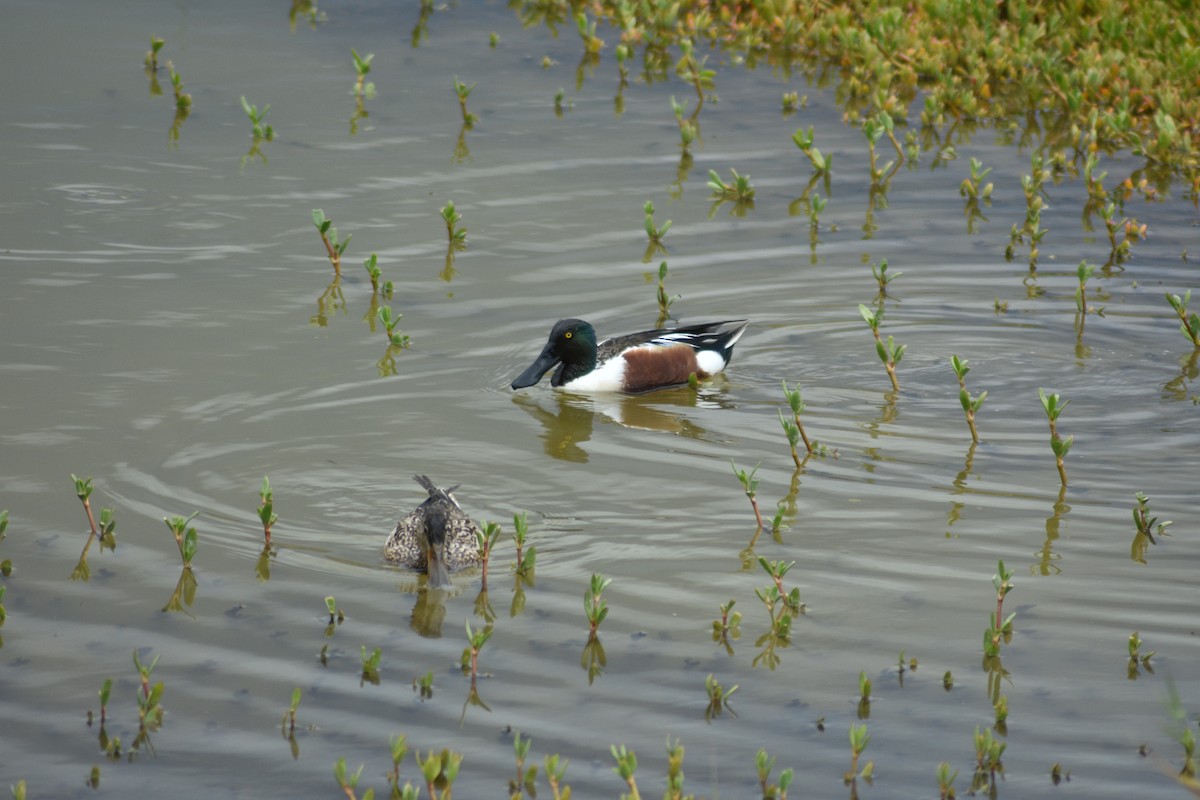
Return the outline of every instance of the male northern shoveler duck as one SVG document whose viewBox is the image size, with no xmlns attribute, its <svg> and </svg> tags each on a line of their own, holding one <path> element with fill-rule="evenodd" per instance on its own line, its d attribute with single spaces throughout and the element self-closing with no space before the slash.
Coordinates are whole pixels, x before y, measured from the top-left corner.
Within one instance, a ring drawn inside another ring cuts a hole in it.
<svg viewBox="0 0 1200 800">
<path fill-rule="evenodd" d="M 384 545 L 384 555 L 387 560 L 412 568 L 428 570 L 428 584 L 436 589 L 453 587 L 448 572 L 480 564 L 476 534 L 479 528 L 459 506 L 452 493 L 458 486 L 440 490 L 425 475 L 415 475 L 413 479 L 428 492 L 429 498 L 398 522 Z"/>
<path fill-rule="evenodd" d="M 640 332 L 597 342 L 593 325 L 578 319 L 564 319 L 556 323 L 545 346 L 533 364 L 512 382 L 511 387 L 517 389 L 534 385 L 554 366 L 559 365 L 551 380 L 551 386 L 575 391 L 639 393 L 687 383 L 692 373 L 702 380 L 720 372 L 729 364 L 733 347 L 749 324 L 747 320 L 732 320 Z"/>
</svg>

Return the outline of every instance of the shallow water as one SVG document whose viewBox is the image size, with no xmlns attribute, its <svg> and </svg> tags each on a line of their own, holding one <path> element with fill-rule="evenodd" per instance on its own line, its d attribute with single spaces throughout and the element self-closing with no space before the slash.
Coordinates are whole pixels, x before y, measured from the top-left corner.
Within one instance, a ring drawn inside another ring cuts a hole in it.
<svg viewBox="0 0 1200 800">
<path fill-rule="evenodd" d="M 1023 220 L 1028 155 L 988 129 L 956 142 L 958 159 L 933 170 L 931 151 L 897 173 L 865 239 L 869 177 L 863 136 L 843 123 L 832 92 L 760 69 L 722 68 L 683 182 L 670 96 L 694 98 L 681 82 L 629 85 L 615 114 L 616 68 L 609 52 L 576 90 L 574 30 L 526 29 L 502 6 L 439 8 L 419 49 L 410 47 L 416 10 L 366 2 L 326 9 L 327 22 L 289 30 L 286 4 L 266 9 L 226 3 L 45 4 L 16 2 L 7 9 L 0 58 L 13 81 L 1 130 L 0 505 L 12 514 L 0 557 L 12 559 L 0 656 L 0 784 L 27 779 L 32 797 L 153 794 L 203 798 L 333 794 L 332 763 L 366 764 L 362 785 L 384 789 L 389 736 L 403 732 L 414 749 L 449 747 L 467 755 L 456 787 L 464 798 L 498 794 L 514 770 L 509 727 L 533 737 L 532 760 L 561 752 L 577 796 L 617 796 L 609 744 L 636 749 L 643 793 L 660 791 L 667 736 L 684 742 L 688 791 L 710 798 L 752 796 L 759 746 L 796 771 L 799 796 L 841 797 L 861 670 L 874 680 L 868 751 L 877 779 L 861 796 L 932 796 L 937 762 L 950 761 L 964 793 L 974 759 L 972 731 L 994 721 L 979 644 L 991 610 L 997 558 L 1014 570 L 1015 636 L 1002 652 L 1009 716 L 1002 796 L 1176 797 L 1180 749 L 1166 730 L 1168 676 L 1193 716 L 1200 705 L 1195 491 L 1200 455 L 1194 360 L 1162 295 L 1197 286 L 1196 205 L 1174 186 L 1159 204 L 1132 198 L 1125 211 L 1151 227 L 1127 264 L 1093 277 L 1088 294 L 1107 311 L 1075 331 L 1075 264 L 1107 258 L 1105 234 L 1081 228 L 1082 181 L 1051 182 L 1039 270 L 1002 258 L 1010 226 Z M 681 324 L 743 316 L 753 320 L 727 374 L 701 389 L 597 400 L 508 387 L 560 316 L 590 319 L 602 335 L 652 327 L 658 314 L 641 213 L 647 198 L 674 224 L 666 238 L 672 311 Z M 480 576 L 459 574 L 456 593 L 425 593 L 420 577 L 383 563 L 379 549 L 394 520 L 421 499 L 414 472 L 451 484 L 470 513 L 506 526 L 490 579 L 496 631 L 481 654 L 480 708 L 458 666 Z M 758 469 L 763 512 L 787 502 L 786 531 L 760 537 L 754 554 L 797 563 L 786 579 L 808 605 L 774 671 L 753 664 L 767 618 L 753 592 L 770 582 L 745 551 L 756 525 L 729 462 Z M 133 649 L 159 661 L 167 719 L 132 760 L 108 763 L 84 719 L 105 676 L 115 678 L 107 729 L 129 748 L 137 733 Z M 788 212 L 810 177 L 790 133 L 810 124 L 835 166 L 818 245 L 810 245 L 807 217 Z M 895 398 L 857 308 L 877 292 L 869 265 L 886 258 L 896 274 L 882 331 L 907 346 Z M 91 581 L 69 580 L 87 531 L 68 475 L 95 476 L 94 505 L 116 509 L 117 552 L 90 551 Z M 196 102 L 172 146 L 170 97 L 151 96 L 139 59 L 156 32 Z M 781 379 L 803 386 L 808 432 L 837 451 L 795 471 L 777 420 Z M 195 602 L 183 613 L 162 613 L 180 577 L 176 550 L 160 518 L 200 510 Z M 375 251 L 412 344 L 381 377 L 387 350 L 361 260 Z M 613 577 L 601 637 L 608 663 L 592 682 L 580 661 L 587 630 L 580 599 L 593 572 Z M 994 168 L 995 200 L 970 235 L 957 190 L 972 155 Z M 527 510 L 538 559 L 536 582 L 515 610 L 510 517 Z M 1075 438 L 1062 499 L 1037 388 L 1071 399 L 1059 428 Z M 332 273 L 309 216 L 320 207 L 351 240 L 338 295 L 321 307 Z M 710 204 L 706 172 L 751 174 L 757 203 L 740 218 Z M 1138 565 L 1130 558 L 1134 491 L 1175 527 Z M 947 358 L 970 359 L 969 388 L 989 392 L 972 449 Z M 352 135 L 351 48 L 377 54 L 371 77 L 380 90 Z M 279 515 L 268 581 L 255 576 L 262 545 L 257 489 L 269 474 Z M 269 111 L 278 136 L 253 159 L 241 95 Z M 730 597 L 745 615 L 732 657 L 711 640 L 711 622 Z M 469 241 L 448 272 L 441 208 L 454 200 Z M 740 686 L 728 713 L 705 725 L 704 679 Z M 277 725 L 295 686 L 303 688 L 295 760 Z M 479 125 L 461 133 L 452 77 L 479 83 L 469 101 Z M 1127 676 L 1126 639 L 1138 630 L 1155 672 Z M 382 648 L 381 684 L 361 683 L 359 647 Z M 807 109 L 784 119 L 778 99 L 786 87 L 808 95 Z M 324 596 L 334 594 L 348 619 L 325 637 Z M 1140 164 L 1118 156 L 1105 162 L 1113 184 Z M 411 681 L 432 669 L 436 694 L 422 703 Z M 901 649 L 921 665 L 900 680 L 894 667 Z M 1057 760 L 1073 779 L 1054 788 L 1047 773 Z M 103 766 L 99 793 L 82 785 L 93 763 Z M 556 118 L 552 98 L 561 86 L 570 106 Z"/>
</svg>

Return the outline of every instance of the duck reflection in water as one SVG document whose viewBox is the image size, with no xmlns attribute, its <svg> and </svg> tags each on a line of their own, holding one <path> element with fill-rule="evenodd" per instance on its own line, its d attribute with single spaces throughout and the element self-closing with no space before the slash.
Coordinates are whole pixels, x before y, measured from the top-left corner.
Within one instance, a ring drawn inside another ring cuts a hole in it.
<svg viewBox="0 0 1200 800">
<path fill-rule="evenodd" d="M 541 422 L 545 429 L 541 437 L 545 453 L 555 459 L 585 464 L 590 456 L 581 445 L 591 439 L 596 419 L 628 428 L 664 432 L 701 440 L 709 439 L 708 431 L 668 407 L 707 408 L 726 407 L 730 405 L 719 390 L 708 388 L 698 391 L 685 386 L 642 395 L 621 395 L 591 396 L 560 392 L 539 396 L 520 394 L 513 396 L 513 403 Z"/>
</svg>

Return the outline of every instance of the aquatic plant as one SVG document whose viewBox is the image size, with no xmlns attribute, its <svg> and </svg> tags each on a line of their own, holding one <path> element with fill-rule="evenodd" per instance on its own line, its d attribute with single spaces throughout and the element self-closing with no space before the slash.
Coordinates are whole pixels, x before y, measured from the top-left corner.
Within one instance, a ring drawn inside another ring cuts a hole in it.
<svg viewBox="0 0 1200 800">
<path fill-rule="evenodd" d="M 660 264 L 658 271 L 658 280 L 656 296 L 659 312 L 657 323 L 659 327 L 669 318 L 669 312 L 670 306 L 681 297 L 678 294 L 673 297 L 669 296 L 665 287 L 665 281 L 668 274 L 668 269 L 667 262 L 663 260 Z"/>
<path fill-rule="evenodd" d="M 414 753 L 416 760 L 425 780 L 430 800 L 450 800 L 453 784 L 459 772 L 463 758 L 463 754 L 444 749 L 439 753 L 432 750 L 422 759 L 419 750 Z M 439 783 L 444 787 L 440 792 L 436 789 Z"/>
<path fill-rule="evenodd" d="M 449 242 L 453 244 L 465 245 L 467 230 L 465 227 L 458 227 L 456 224 L 462 220 L 462 215 L 456 211 L 453 201 L 448 201 L 446 205 L 440 209 L 441 216 L 447 227 L 448 237 Z"/>
<path fill-rule="evenodd" d="M 107 705 L 110 698 L 113 681 L 111 677 L 106 678 L 98 692 L 99 703 L 100 707 L 100 723 L 102 727 L 105 724 L 107 715 Z"/>
<path fill-rule="evenodd" d="M 813 127 L 809 126 L 808 130 L 798 129 L 792 134 L 792 140 L 801 151 L 809 160 L 816 172 L 816 176 L 827 175 L 831 168 L 832 156 L 824 156 L 814 144 L 814 136 Z"/>
<path fill-rule="evenodd" d="M 705 688 L 708 704 L 705 713 L 705 722 L 710 722 L 714 717 L 719 716 L 722 710 L 727 710 L 733 717 L 738 716 L 728 704 L 730 696 L 739 688 L 738 684 L 727 690 L 715 678 L 710 672 L 705 681 Z"/>
<path fill-rule="evenodd" d="M 477 84 L 467 85 L 463 83 L 455 76 L 453 80 L 453 87 L 459 103 L 464 128 L 472 128 L 478 119 L 476 115 L 468 112 L 467 107 L 467 100 Z"/>
<path fill-rule="evenodd" d="M 672 224 L 671 220 L 666 221 L 661 227 L 656 227 L 653 216 L 655 211 L 654 203 L 648 199 L 644 205 L 644 226 L 650 243 L 655 244 L 661 244 L 663 238 L 669 230 Z"/>
<path fill-rule="evenodd" d="M 152 686 L 150 681 L 160 656 L 156 655 L 148 665 L 142 663 L 136 648 L 133 652 L 133 660 L 139 675 L 139 689 L 137 693 L 137 698 L 140 725 L 144 728 L 157 726 L 162 722 L 164 711 L 160 704 L 164 689 L 163 681 L 159 681 Z"/>
<path fill-rule="evenodd" d="M 793 459 L 798 470 L 802 465 L 797 450 L 798 439 L 802 439 L 808 453 L 812 454 L 818 443 L 809 439 L 800 420 L 801 413 L 806 409 L 806 405 L 802 398 L 799 382 L 794 389 L 789 389 L 786 379 L 782 381 L 782 386 L 785 397 L 792 412 L 792 419 L 788 420 L 780 411 L 779 415 L 781 424 L 788 439 Z"/>
<path fill-rule="evenodd" d="M 1013 224 L 1010 235 L 1010 241 L 1005 250 L 1005 258 L 1011 261 L 1015 254 L 1015 245 L 1025 243 L 1027 239 L 1030 245 L 1029 264 L 1031 271 L 1036 267 L 1039 255 L 1040 242 L 1048 231 L 1040 227 L 1040 213 L 1045 207 L 1044 181 L 1053 173 L 1044 167 L 1044 158 L 1035 151 L 1031 156 L 1031 166 L 1030 173 L 1021 177 L 1021 185 L 1026 204 L 1025 219 L 1021 228 Z"/>
<path fill-rule="evenodd" d="M 1137 504 L 1132 513 L 1136 531 L 1131 550 L 1133 559 L 1139 563 L 1145 563 L 1145 553 L 1147 544 L 1157 544 L 1157 537 L 1167 536 L 1166 528 L 1174 523 L 1170 521 L 1159 522 L 1157 517 L 1149 516 L 1149 499 L 1143 492 L 1136 492 L 1135 497 Z"/>
<path fill-rule="evenodd" d="M 586 53 L 593 54 L 599 53 L 604 48 L 604 41 L 596 36 L 598 20 L 589 21 L 585 12 L 581 10 L 574 17 L 575 23 Z"/>
<path fill-rule="evenodd" d="M 1078 337 L 1082 337 L 1087 314 L 1094 313 L 1104 316 L 1104 307 L 1091 307 L 1087 304 L 1086 293 L 1086 285 L 1088 280 L 1095 272 L 1098 267 L 1088 264 L 1084 259 L 1078 266 L 1076 271 L 1078 282 L 1075 298 L 1077 311 L 1077 327 Z"/>
<path fill-rule="evenodd" d="M 536 798 L 536 788 L 537 766 L 533 765 L 526 770 L 525 765 L 532 742 L 531 737 L 522 738 L 519 730 L 513 730 L 513 745 L 516 764 L 516 779 L 508 784 L 510 797 L 519 798 L 523 792 L 527 794 L 532 798 Z"/>
<path fill-rule="evenodd" d="M 181 77 L 176 71 L 171 61 L 167 62 L 168 75 L 172 85 L 176 108 L 178 111 L 186 113 L 191 111 L 193 103 L 193 99 L 191 95 L 183 91 L 183 83 Z"/>
<path fill-rule="evenodd" d="M 516 556 L 514 564 L 514 571 L 519 577 L 532 578 L 535 569 L 537 552 L 535 546 L 530 546 L 526 552 L 524 548 L 528 535 L 527 513 L 523 512 L 514 515 L 514 532 L 513 537 L 516 548 Z"/>
<path fill-rule="evenodd" d="M 670 98 L 672 107 L 680 132 L 681 150 L 685 155 L 689 154 L 689 148 L 696 138 L 699 132 L 696 122 L 696 116 L 699 111 L 699 106 L 688 119 L 684 119 L 684 113 L 686 106 L 677 102 L 674 96 Z"/>
<path fill-rule="evenodd" d="M 712 191 L 713 196 L 721 200 L 731 200 L 744 205 L 752 205 L 755 195 L 755 190 L 751 183 L 749 175 L 739 175 L 736 170 L 731 168 L 732 182 L 727 183 L 722 180 L 716 170 L 709 170 L 709 180 L 707 184 Z"/>
<path fill-rule="evenodd" d="M 894 391 L 899 392 L 899 385 L 896 373 L 896 367 L 900 362 L 906 350 L 906 345 L 896 345 L 893 336 L 889 335 L 885 344 L 879 332 L 879 327 L 885 314 L 882 307 L 877 310 L 873 310 L 864 304 L 859 304 L 860 313 L 871 329 L 875 340 L 877 354 L 885 366 Z"/>
<path fill-rule="evenodd" d="M 352 55 L 356 73 L 356 77 L 353 92 L 356 97 L 370 99 L 375 96 L 375 86 L 373 82 L 366 82 L 366 77 L 370 72 L 374 54 L 369 54 L 365 57 L 360 57 L 356 50 L 352 48 Z"/>
<path fill-rule="evenodd" d="M 623 800 L 641 800 L 635 777 L 638 764 L 635 752 L 627 749 L 625 744 L 611 746 L 611 752 L 618 765 L 613 769 L 627 785 L 629 789 L 628 794 L 623 795 Z"/>
<path fill-rule="evenodd" d="M 678 43 L 682 54 L 676 65 L 676 73 L 684 81 L 692 84 L 697 94 L 699 104 L 703 104 L 705 99 L 704 90 L 711 90 L 715 88 L 714 80 L 716 74 L 714 70 L 704 68 L 708 56 L 696 59 L 692 41 L 687 38 L 681 38 Z"/>
<path fill-rule="evenodd" d="M 770 774 L 776 763 L 776 758 L 769 755 L 765 748 L 761 748 L 756 752 L 755 764 L 764 800 L 787 800 L 787 790 L 793 781 L 794 773 L 791 768 L 784 769 L 780 774 L 777 785 L 770 782 Z"/>
<path fill-rule="evenodd" d="M 801 107 L 801 100 L 797 92 L 794 91 L 790 92 L 783 92 L 781 100 L 781 108 L 784 116 L 789 116 L 795 113 Z M 805 100 L 808 100 L 806 95 Z"/>
<path fill-rule="evenodd" d="M 434 674 L 431 670 L 426 673 L 413 679 L 413 689 L 418 692 L 421 700 L 431 699 L 433 696 L 434 682 Z"/>
<path fill-rule="evenodd" d="M 1166 299 L 1176 313 L 1180 320 L 1180 329 L 1184 336 L 1190 340 L 1196 348 L 1200 348 L 1200 314 L 1188 310 L 1191 294 L 1190 288 L 1182 298 L 1172 293 L 1166 293 Z"/>
<path fill-rule="evenodd" d="M 1156 653 L 1156 651 L 1151 651 L 1143 654 L 1140 649 L 1143 642 L 1140 638 L 1139 634 L 1135 631 L 1128 637 L 1127 647 L 1131 666 L 1135 667 L 1139 661 L 1143 666 L 1149 668 L 1151 659 Z"/>
<path fill-rule="evenodd" d="M 731 464 L 733 472 L 741 484 L 746 495 L 750 501 L 756 518 L 756 536 L 764 527 L 762 516 L 756 498 L 756 492 L 759 481 L 755 476 L 761 462 L 747 473 L 745 469 L 739 470 L 731 458 Z"/>
<path fill-rule="evenodd" d="M 151 46 L 149 51 L 147 51 L 144 57 L 144 65 L 152 71 L 156 71 L 159 67 L 157 58 L 159 53 L 165 44 L 165 40 L 157 35 L 152 35 L 150 40 Z"/>
<path fill-rule="evenodd" d="M 339 787 L 349 800 L 357 800 L 356 791 L 364 766 L 360 764 L 358 770 L 348 774 L 344 758 L 340 758 L 335 762 L 334 775 Z M 374 791 L 369 789 L 362 800 L 367 800 L 374 797 Z"/>
<path fill-rule="evenodd" d="M 994 702 L 993 707 L 995 718 L 995 728 L 1000 735 L 1007 735 L 1007 730 L 1006 724 L 1008 716 L 1008 705 L 1006 696 L 1002 695 Z"/>
<path fill-rule="evenodd" d="M 271 542 L 271 531 L 279 516 L 273 512 L 273 493 L 270 486 L 268 477 L 265 475 L 259 491 L 260 499 L 260 505 L 258 509 L 258 515 L 263 526 L 265 543 L 269 548 Z"/>
<path fill-rule="evenodd" d="M 691 800 L 694 796 L 689 794 L 685 796 L 683 790 L 684 775 L 682 765 L 684 759 L 685 749 L 677 738 L 673 744 L 668 736 L 666 746 L 668 767 L 666 781 L 667 787 L 663 800 Z"/>
<path fill-rule="evenodd" d="M 328 257 L 335 270 L 335 279 L 340 279 L 341 275 L 340 266 L 342 256 L 346 250 L 353 234 L 348 234 L 344 240 L 339 240 L 338 230 L 333 227 L 332 220 L 327 218 L 322 209 L 314 209 L 311 216 L 314 224 L 326 249 Z"/>
<path fill-rule="evenodd" d="M 502 528 L 496 523 L 488 521 L 484 523 L 483 529 L 475 532 L 481 565 L 481 582 L 482 588 L 485 592 L 487 588 L 488 567 L 491 552 L 498 539 Z"/>
<path fill-rule="evenodd" d="M 563 102 L 565 98 L 565 89 L 559 88 L 556 93 L 554 99 L 554 109 L 556 117 L 562 118 L 564 111 L 564 107 Z M 568 108 L 572 107 L 573 103 L 568 103 L 567 109 Z"/>
<path fill-rule="evenodd" d="M 257 141 L 272 141 L 275 137 L 275 132 L 272 126 L 264 122 L 271 106 L 266 104 L 260 112 L 257 105 L 249 103 L 243 94 L 240 98 L 242 107 L 252 126 L 252 137 Z"/>
<path fill-rule="evenodd" d="M 410 337 L 398 330 L 398 324 L 403 315 L 397 312 L 393 312 L 390 306 L 381 306 L 377 311 L 377 317 L 384 327 L 386 336 L 391 347 L 402 349 L 410 348 L 411 342 Z"/>
<path fill-rule="evenodd" d="M 478 631 L 472 629 L 468 620 L 465 624 L 468 646 L 463 652 L 461 663 L 464 672 L 468 671 L 473 679 L 478 675 L 478 658 L 480 651 L 493 634 L 494 630 L 493 625 L 488 624 Z"/>
<path fill-rule="evenodd" d="M 565 773 L 570 761 L 561 758 L 558 754 L 545 756 L 543 770 L 551 789 L 554 800 L 570 800 L 572 795 L 570 786 L 564 784 Z"/>
<path fill-rule="evenodd" d="M 400 766 L 408 750 L 407 737 L 403 734 L 398 734 L 389 739 L 392 768 L 387 775 L 388 782 L 391 787 L 391 797 L 403 800 L 416 800 L 418 792 L 416 788 L 407 782 L 404 787 L 400 787 Z"/>
<path fill-rule="evenodd" d="M 191 521 L 197 517 L 200 512 L 196 511 L 186 518 L 178 516 L 164 517 L 163 520 L 173 535 L 180 553 L 182 563 L 185 569 L 190 569 L 192 560 L 197 550 L 198 544 L 198 535 L 196 529 L 190 526 Z"/>
<path fill-rule="evenodd" d="M 375 647 L 369 655 L 366 648 L 363 644 L 360 646 L 362 666 L 362 680 L 370 683 L 377 686 L 380 682 L 379 671 L 382 653 L 380 647 Z"/>
<path fill-rule="evenodd" d="M 1166 684 L 1167 692 L 1166 705 L 1171 718 L 1170 732 L 1172 736 L 1182 745 L 1184 752 L 1184 763 L 1176 779 L 1194 794 L 1200 797 L 1200 780 L 1197 780 L 1198 769 L 1196 739 L 1190 725 L 1188 715 L 1182 704 L 1179 694 L 1173 679 L 1168 677 Z"/>
<path fill-rule="evenodd" d="M 959 397 L 973 441 L 978 443 L 979 437 L 975 422 L 975 415 L 980 409 L 988 394 L 986 390 L 982 392 L 977 396 L 972 396 L 965 386 L 965 376 L 970 370 L 967 359 L 961 359 L 956 355 L 952 355 L 950 361 L 952 368 L 956 375 L 960 389 Z"/>
<path fill-rule="evenodd" d="M 713 621 L 713 641 L 723 645 L 730 656 L 734 653 L 730 639 L 736 641 L 740 636 L 740 622 L 742 618 L 742 613 L 732 610 L 736 602 L 732 597 L 728 602 L 720 606 L 721 617 Z"/>
<path fill-rule="evenodd" d="M 973 157 L 970 160 L 970 176 L 962 181 L 959 190 L 961 196 L 965 197 L 970 201 L 984 200 L 989 202 L 994 189 L 994 183 L 983 184 L 983 180 L 993 171 L 991 167 L 984 169 L 981 161 Z"/>
<path fill-rule="evenodd" d="M 976 754 L 976 773 L 972 788 L 973 792 L 988 785 L 989 781 L 994 782 L 995 772 L 1003 770 L 1002 756 L 1008 744 L 995 739 L 990 728 L 982 728 L 976 727 L 974 731 L 974 742 Z"/>
<path fill-rule="evenodd" d="M 940 762 L 936 771 L 936 778 L 938 783 L 939 793 L 939 800 L 953 800 L 956 796 L 953 784 L 960 770 L 954 770 L 951 773 L 951 765 L 947 762 Z"/>
<path fill-rule="evenodd" d="M 26 800 L 27 796 L 27 785 L 25 780 L 21 779 L 14 785 L 11 788 L 12 795 L 15 800 Z"/>
<path fill-rule="evenodd" d="M 997 572 L 992 578 L 993 585 L 996 591 L 996 611 L 991 614 L 990 624 L 984 635 L 984 654 L 990 657 L 999 655 L 1002 640 L 1007 636 L 1011 636 L 1012 630 L 1012 624 L 1015 618 L 1016 612 L 1010 613 L 1006 619 L 1003 615 L 1003 604 L 1007 594 L 1015 587 L 1011 580 L 1014 573 L 1006 569 L 1003 560 L 999 560 Z"/>
<path fill-rule="evenodd" d="M 902 275 L 904 272 L 898 272 L 891 276 L 887 276 L 888 264 L 887 259 L 882 259 L 880 265 L 871 264 L 872 273 L 876 281 L 878 288 L 878 297 L 886 297 L 888 292 L 888 288 L 891 282 Z"/>
<path fill-rule="evenodd" d="M 864 720 L 870 717 L 870 710 L 872 683 L 865 671 L 861 671 L 858 678 L 859 690 L 859 701 L 857 709 L 857 715 L 860 720 Z"/>
<path fill-rule="evenodd" d="M 334 634 L 335 626 L 343 623 L 345 619 L 345 613 L 338 607 L 334 596 L 326 596 L 324 599 L 326 610 L 330 616 L 325 630 L 325 636 L 330 637 Z"/>
<path fill-rule="evenodd" d="M 1057 430 L 1056 424 L 1059 416 L 1069 401 L 1060 401 L 1060 396 L 1056 394 L 1047 395 L 1043 389 L 1039 387 L 1039 397 L 1048 419 L 1051 436 L 1051 446 L 1056 459 L 1056 464 L 1060 477 L 1062 486 L 1066 487 L 1068 483 L 1064 460 L 1074 442 L 1074 436 L 1061 437 Z"/>
<path fill-rule="evenodd" d="M 589 589 L 584 592 L 584 604 L 585 614 L 589 623 L 589 637 L 595 637 L 599 626 L 607 616 L 608 610 L 607 604 L 602 595 L 605 589 L 612 583 L 612 579 L 594 573 L 591 577 Z"/>
<path fill-rule="evenodd" d="M 862 130 L 869 147 L 869 166 L 872 183 L 877 183 L 891 177 L 899 167 L 905 155 L 894 135 L 894 121 L 891 115 L 885 111 L 880 111 L 877 115 L 864 120 L 862 124 Z M 886 165 L 879 167 L 877 159 L 876 144 L 886 134 L 897 151 L 900 161 L 889 161 Z"/>
<path fill-rule="evenodd" d="M 854 782 L 858 777 L 869 778 L 873 775 L 873 762 L 868 762 L 860 772 L 858 766 L 859 760 L 869 744 L 871 738 L 866 723 L 858 725 L 851 723 L 848 734 L 852 758 L 850 770 L 844 776 L 844 782 L 848 784 Z"/>
</svg>

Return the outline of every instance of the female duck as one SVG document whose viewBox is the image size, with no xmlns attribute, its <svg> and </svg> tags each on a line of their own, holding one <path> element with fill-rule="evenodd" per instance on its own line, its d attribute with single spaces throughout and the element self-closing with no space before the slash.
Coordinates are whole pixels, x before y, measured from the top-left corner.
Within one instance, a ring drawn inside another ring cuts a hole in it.
<svg viewBox="0 0 1200 800">
<path fill-rule="evenodd" d="M 480 530 L 457 503 L 452 494 L 457 485 L 448 489 L 439 489 L 425 475 L 415 475 L 413 479 L 426 490 L 429 496 L 423 503 L 397 522 L 384 547 L 384 556 L 389 561 L 428 572 L 428 585 L 434 588 L 451 588 L 450 571 L 476 566 L 480 563 L 476 533 Z"/>
<path fill-rule="evenodd" d="M 729 364 L 734 346 L 748 326 L 748 320 L 732 320 L 640 332 L 597 342 L 593 325 L 578 319 L 564 319 L 555 324 L 545 346 L 533 364 L 512 382 L 511 387 L 517 389 L 534 385 L 551 369 L 558 366 L 551 380 L 551 386 L 573 391 L 640 393 L 687 383 L 691 374 L 702 380 L 720 372 Z"/>
</svg>

